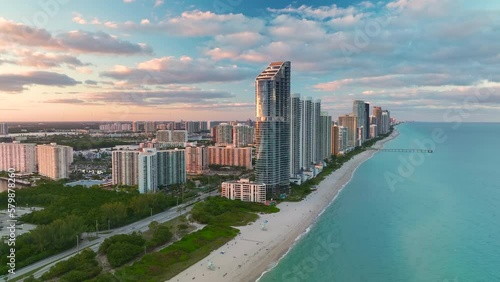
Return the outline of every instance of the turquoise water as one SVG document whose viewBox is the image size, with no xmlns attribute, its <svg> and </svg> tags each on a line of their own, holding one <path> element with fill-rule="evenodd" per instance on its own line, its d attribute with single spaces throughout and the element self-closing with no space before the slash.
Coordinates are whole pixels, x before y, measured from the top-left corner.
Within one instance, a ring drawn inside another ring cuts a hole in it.
<svg viewBox="0 0 500 282">
<path fill-rule="evenodd" d="M 483 281 L 500 281 L 500 148 L 500 124 L 472 123 L 465 124 L 407 123 L 397 127 L 401 134 L 394 140 L 386 144 L 386 148 L 419 148 L 415 140 L 419 140 L 435 151 L 431 154 L 387 153 L 378 153 L 359 167 L 351 181 L 332 204 L 328 207 L 311 229 L 281 261 L 276 267 L 261 278 L 260 282 L 279 281 L 437 281 L 444 282 Z"/>
</svg>

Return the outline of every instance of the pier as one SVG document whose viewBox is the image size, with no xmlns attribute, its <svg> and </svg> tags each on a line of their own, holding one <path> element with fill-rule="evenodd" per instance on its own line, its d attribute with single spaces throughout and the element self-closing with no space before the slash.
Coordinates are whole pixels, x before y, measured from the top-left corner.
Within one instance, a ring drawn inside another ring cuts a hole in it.
<svg viewBox="0 0 500 282">
<path fill-rule="evenodd" d="M 433 150 L 427 149 L 378 149 L 370 147 L 366 149 L 369 150 L 374 150 L 384 152 L 394 152 L 411 153 L 433 153 Z"/>
</svg>

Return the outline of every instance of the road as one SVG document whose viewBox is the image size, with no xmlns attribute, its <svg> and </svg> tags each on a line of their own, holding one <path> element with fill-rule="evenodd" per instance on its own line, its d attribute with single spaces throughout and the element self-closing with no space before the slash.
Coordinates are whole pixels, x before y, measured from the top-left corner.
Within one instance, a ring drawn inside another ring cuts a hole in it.
<svg viewBox="0 0 500 282">
<path fill-rule="evenodd" d="M 49 257 L 37 262 L 18 270 L 16 270 L 15 275 L 9 275 L 9 280 L 23 275 L 39 268 L 42 268 L 34 273 L 34 277 L 38 278 L 50 269 L 54 265 L 60 261 L 67 259 L 77 254 L 81 249 L 90 248 L 95 251 L 97 251 L 100 245 L 105 239 L 118 234 L 128 234 L 137 231 L 144 232 L 148 230 L 148 226 L 152 221 L 156 221 L 160 223 L 166 222 L 188 212 L 192 209 L 192 205 L 197 201 L 205 198 L 209 196 L 214 196 L 219 194 L 217 190 L 209 193 L 206 193 L 195 199 L 168 210 L 122 227 L 110 230 L 108 234 L 99 234 L 99 238 L 91 241 L 84 241 L 77 249 L 76 247 L 65 251 L 56 255 Z M 1 280 L 5 279 L 6 275 L 0 277 Z"/>
</svg>

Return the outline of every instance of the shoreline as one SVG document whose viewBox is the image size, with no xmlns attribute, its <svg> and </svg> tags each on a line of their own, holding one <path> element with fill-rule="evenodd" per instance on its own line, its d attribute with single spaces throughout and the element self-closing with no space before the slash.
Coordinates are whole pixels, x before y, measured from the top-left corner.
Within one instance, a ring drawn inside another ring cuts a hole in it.
<svg viewBox="0 0 500 282">
<path fill-rule="evenodd" d="M 264 274 L 273 269 L 286 254 L 309 232 L 323 212 L 327 209 L 353 177 L 355 172 L 360 165 L 372 157 L 377 151 L 367 150 L 355 156 L 340 168 L 328 176 L 318 185 L 318 189 L 312 192 L 300 202 L 283 202 L 277 205 L 281 210 L 276 214 L 262 214 L 255 223 L 242 227 L 238 227 L 240 234 L 202 260 L 180 273 L 168 281 L 192 281 L 198 279 L 202 281 L 259 281 Z M 385 144 L 398 136 L 399 132 L 395 128 L 393 133 L 386 138 L 377 142 L 373 147 L 382 148 Z M 212 260 L 216 270 L 209 270 L 207 266 L 208 260 Z M 261 223 L 267 219 L 268 223 L 266 231 L 261 230 Z"/>
</svg>

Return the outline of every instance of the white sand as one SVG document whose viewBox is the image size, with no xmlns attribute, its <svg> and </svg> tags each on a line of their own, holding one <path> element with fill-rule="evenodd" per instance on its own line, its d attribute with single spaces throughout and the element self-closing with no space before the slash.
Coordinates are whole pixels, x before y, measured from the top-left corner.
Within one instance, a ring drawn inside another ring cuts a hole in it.
<svg viewBox="0 0 500 282">
<path fill-rule="evenodd" d="M 340 169 L 328 176 L 318 185 L 318 189 L 310 194 L 307 198 L 300 202 L 284 202 L 279 204 L 280 212 L 273 214 L 264 214 L 253 224 L 237 228 L 241 231 L 237 237 L 210 254 L 207 258 L 190 267 L 169 281 L 190 281 L 217 282 L 254 281 L 281 258 L 300 235 L 304 233 L 315 221 L 320 213 L 331 203 L 341 189 L 348 183 L 357 167 L 372 156 L 377 151 L 365 151 L 344 164 Z M 379 148 L 386 142 L 395 138 L 399 133 L 395 130 L 391 136 L 377 143 L 374 147 Z M 267 231 L 261 230 L 261 223 L 268 219 Z M 212 260 L 216 270 L 208 270 L 208 260 Z"/>
</svg>

